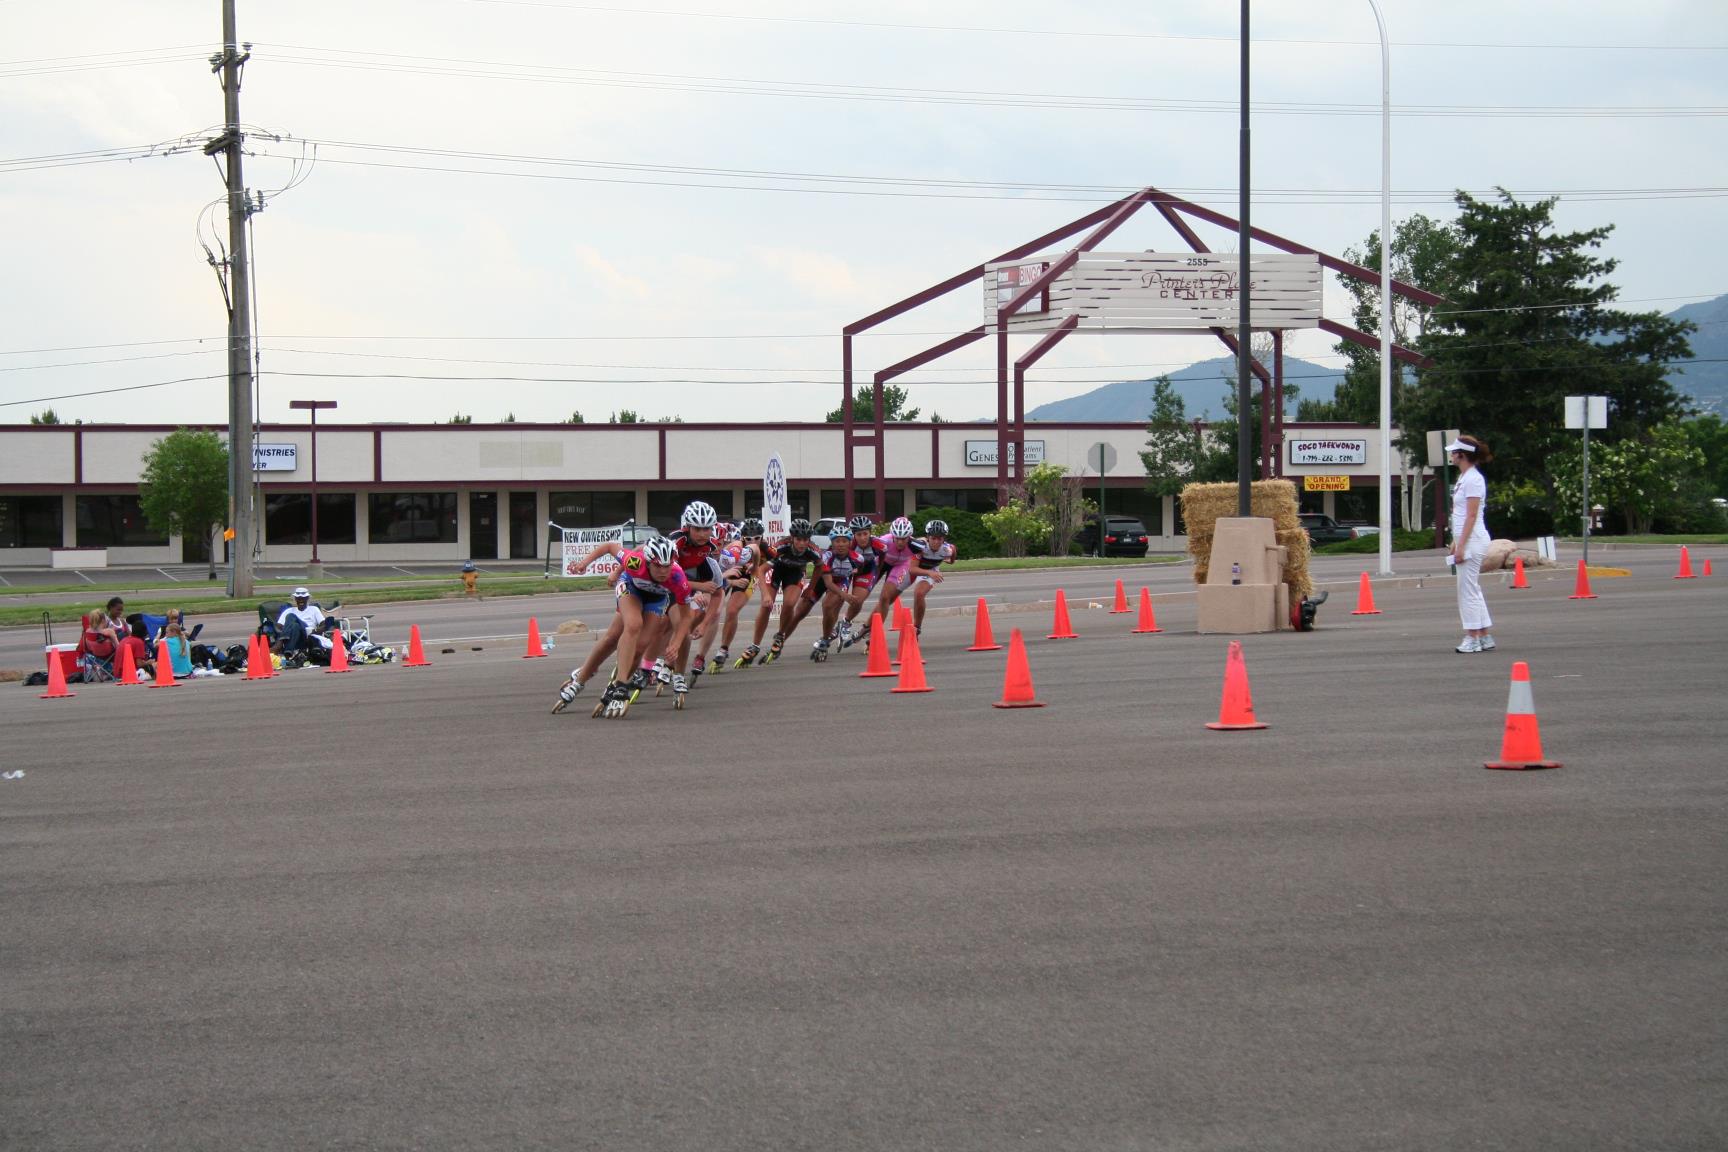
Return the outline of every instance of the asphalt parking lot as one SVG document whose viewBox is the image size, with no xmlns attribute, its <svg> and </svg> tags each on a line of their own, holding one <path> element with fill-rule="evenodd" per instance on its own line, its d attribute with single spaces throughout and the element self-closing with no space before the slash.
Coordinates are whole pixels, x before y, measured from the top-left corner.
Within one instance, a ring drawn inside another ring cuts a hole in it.
<svg viewBox="0 0 1728 1152">
<path fill-rule="evenodd" d="M 1078 641 L 1047 641 L 1048 615 L 1001 613 L 994 630 L 1025 629 L 1041 710 L 998 711 L 1003 653 L 969 653 L 971 618 L 932 618 L 923 637 L 931 694 L 893 696 L 854 652 L 816 667 L 801 632 L 780 664 L 703 681 L 684 712 L 647 698 L 622 722 L 546 713 L 574 644 L 536 661 L 503 644 L 456 644 L 429 669 L 386 667 L 163 688 L 88 686 L 63 702 L 0 685 L 5 767 L 26 775 L 0 782 L 5 968 L 0 987 L 0 1145 L 23 1148 L 444 1147 L 658 1149 L 1720 1148 L 1728 1144 L 1728 965 L 1722 650 L 1728 607 L 1725 579 L 1673 581 L 1668 554 L 1612 557 L 1635 575 L 1597 582 L 1597 601 L 1569 601 L 1570 578 L 1490 592 L 1500 650 L 1461 657 L 1450 583 L 1376 590 L 1381 616 L 1354 617 L 1336 594 L 1314 634 L 1243 637 L 1262 732 L 1214 733 L 1227 638 L 1195 635 L 1191 601 L 1159 602 L 1160 635 L 1129 636 L 1132 618 L 1077 609 Z M 1551 772 L 1494 773 L 1511 663 L 1528 660 Z"/>
</svg>

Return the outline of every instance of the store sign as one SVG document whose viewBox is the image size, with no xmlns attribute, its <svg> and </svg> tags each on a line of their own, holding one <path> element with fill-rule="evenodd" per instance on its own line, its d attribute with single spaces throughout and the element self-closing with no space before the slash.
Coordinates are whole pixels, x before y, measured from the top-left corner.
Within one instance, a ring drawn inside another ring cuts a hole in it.
<svg viewBox="0 0 1728 1152">
<path fill-rule="evenodd" d="M 1337 465 L 1366 465 L 1367 441 L 1363 439 L 1336 440 L 1322 439 L 1290 439 L 1289 444 L 1289 463 L 1294 466 Z"/>
<path fill-rule="evenodd" d="M 1351 478 L 1347 475 L 1308 475 L 1303 477 L 1303 486 L 1305 491 L 1312 492 L 1332 492 L 1349 491 L 1351 487 Z"/>
<path fill-rule="evenodd" d="M 764 473 L 762 514 L 765 536 L 770 540 L 776 540 L 786 536 L 789 530 L 789 519 L 787 505 L 787 490 L 782 460 L 777 453 L 770 456 Z"/>
<path fill-rule="evenodd" d="M 297 445 L 292 443 L 259 443 L 254 445 L 254 462 L 253 471 L 258 472 L 293 472 L 297 466 Z"/>
<path fill-rule="evenodd" d="M 965 465 L 976 467 L 996 467 L 998 462 L 998 442 L 994 440 L 966 440 L 965 445 Z M 1024 440 L 1026 464 L 1033 467 L 1045 462 L 1045 440 Z M 1014 444 L 1010 443 L 1008 458 L 1011 465 L 1015 462 Z"/>
</svg>

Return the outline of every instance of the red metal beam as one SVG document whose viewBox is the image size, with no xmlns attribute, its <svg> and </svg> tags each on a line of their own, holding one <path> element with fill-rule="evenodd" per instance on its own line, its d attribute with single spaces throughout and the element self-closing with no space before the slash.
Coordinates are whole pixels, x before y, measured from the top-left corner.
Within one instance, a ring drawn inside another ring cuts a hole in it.
<svg viewBox="0 0 1728 1152">
<path fill-rule="evenodd" d="M 1378 352 L 1380 345 L 1378 337 L 1369 335 L 1351 327 L 1321 317 L 1319 327 L 1323 330 L 1365 348 Z M 1392 349 L 1394 359 L 1417 367 L 1426 368 L 1433 366 L 1432 360 L 1414 351 L 1394 343 Z"/>
<path fill-rule="evenodd" d="M 1010 436 L 1014 449 L 1014 460 L 1011 473 L 1015 480 L 1023 480 L 1025 471 L 1024 442 L 1024 384 L 1026 371 L 1078 327 L 1079 315 L 1075 314 L 1066 318 L 1058 327 L 1047 334 L 1014 363 L 1013 412 Z M 999 442 L 998 451 L 1005 454 L 1007 447 Z"/>
<path fill-rule="evenodd" d="M 880 370 L 874 374 L 875 383 L 879 386 L 905 373 L 979 340 L 986 334 L 986 329 L 982 324 L 974 328 L 932 346 L 912 356 Z"/>
<path fill-rule="evenodd" d="M 1196 252 L 1209 253 L 1209 249 L 1193 229 L 1167 206 L 1161 203 L 1156 205 L 1159 211 L 1185 241 Z M 1235 355 L 1239 355 L 1237 339 L 1224 328 L 1214 327 L 1209 330 Z M 1265 384 L 1271 380 L 1264 366 L 1260 364 L 1257 358 L 1249 357 L 1250 371 Z"/>
<path fill-rule="evenodd" d="M 998 308 L 997 323 L 1002 325 L 1029 299 L 1048 288 L 1060 274 L 1075 264 L 1080 253 L 1090 250 L 1111 234 L 1144 205 L 1149 190 L 1143 190 L 1120 202 L 1116 210 L 1079 244 L 1052 264 L 1036 280 L 1024 287 L 1004 305 Z"/>
</svg>

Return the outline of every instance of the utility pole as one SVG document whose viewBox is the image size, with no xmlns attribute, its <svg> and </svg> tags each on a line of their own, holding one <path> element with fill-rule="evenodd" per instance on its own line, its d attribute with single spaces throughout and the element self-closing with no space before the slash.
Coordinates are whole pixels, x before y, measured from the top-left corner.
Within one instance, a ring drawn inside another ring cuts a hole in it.
<svg viewBox="0 0 1728 1152">
<path fill-rule="evenodd" d="M 213 72 L 219 75 L 224 95 L 224 134 L 206 144 L 207 155 L 225 154 L 229 227 L 227 301 L 229 318 L 228 343 L 229 407 L 229 527 L 233 533 L 230 576 L 227 591 L 230 598 L 250 599 L 254 591 L 253 561 L 255 512 L 253 501 L 253 453 L 254 425 L 249 272 L 246 227 L 250 209 L 242 175 L 243 135 L 240 124 L 239 96 L 243 66 L 249 58 L 249 45 L 237 45 L 235 0 L 222 0 L 223 52 L 210 58 Z"/>
<path fill-rule="evenodd" d="M 1250 378 L 1252 350 L 1250 238 L 1250 81 L 1249 0 L 1241 0 L 1240 35 L 1239 218 L 1239 257 L 1238 404 L 1238 517 L 1251 517 L 1252 451 L 1252 432 Z"/>
</svg>

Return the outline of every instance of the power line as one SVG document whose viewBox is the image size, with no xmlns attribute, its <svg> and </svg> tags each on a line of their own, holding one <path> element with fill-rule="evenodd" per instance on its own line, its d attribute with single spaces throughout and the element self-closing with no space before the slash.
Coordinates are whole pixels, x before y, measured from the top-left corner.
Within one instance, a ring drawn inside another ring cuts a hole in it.
<svg viewBox="0 0 1728 1152">
<path fill-rule="evenodd" d="M 464 0 L 469 3 L 644 16 L 668 16 L 680 18 L 885 29 L 1120 40 L 1137 39 L 1237 43 L 1237 38 L 1229 36 L 1119 31 L 1081 31 L 1066 29 L 1038 29 L 961 25 L 941 25 L 685 11 L 553 2 L 549 0 Z M 1409 48 L 1613 51 L 1726 51 L 1728 45 L 1623 44 L 1451 42 L 1399 41 L 1391 46 Z M 1254 43 L 1311 46 L 1378 46 L 1378 41 L 1276 38 L 1252 37 Z"/>
</svg>

